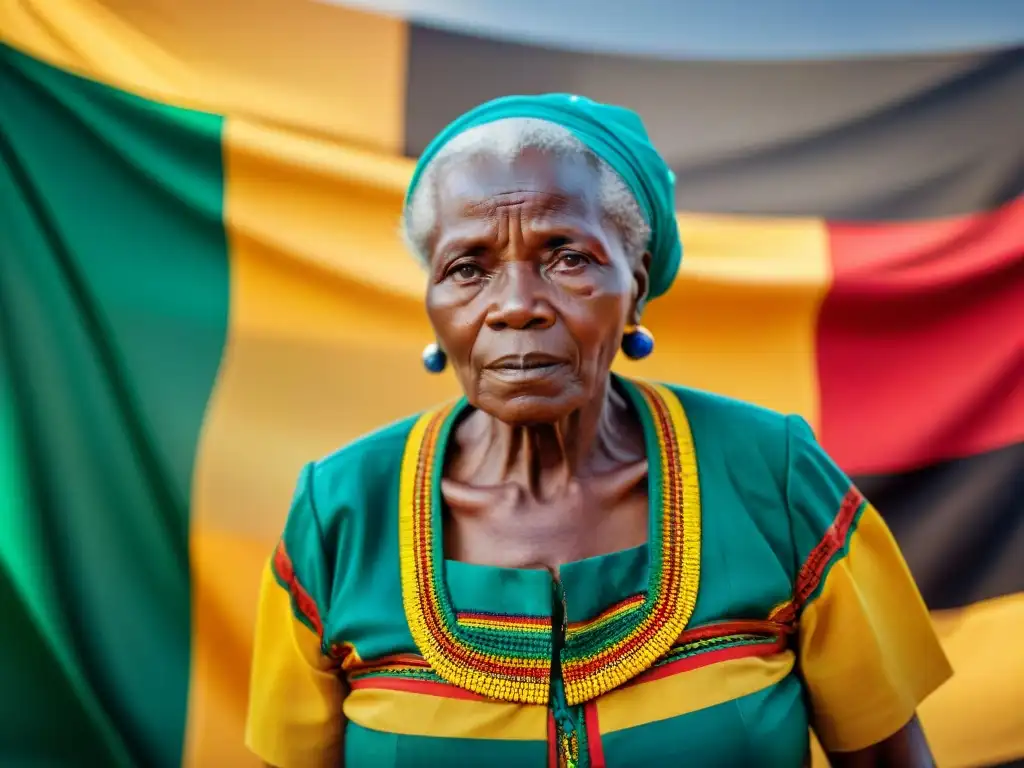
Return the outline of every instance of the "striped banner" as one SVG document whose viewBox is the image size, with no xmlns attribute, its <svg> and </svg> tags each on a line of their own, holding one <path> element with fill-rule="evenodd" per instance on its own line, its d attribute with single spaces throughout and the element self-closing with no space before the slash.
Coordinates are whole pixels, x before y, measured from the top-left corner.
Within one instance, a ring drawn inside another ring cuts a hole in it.
<svg viewBox="0 0 1024 768">
<path fill-rule="evenodd" d="M 259 570 L 277 538 L 301 464 L 368 430 L 454 395 L 454 378 L 425 375 L 418 354 L 431 335 L 422 307 L 423 276 L 402 248 L 395 229 L 413 157 L 452 116 L 483 99 L 509 92 L 570 91 L 638 109 L 676 173 L 685 267 L 672 291 L 651 307 L 646 323 L 659 338 L 655 357 L 622 370 L 725 393 L 808 418 L 834 456 L 882 511 L 903 546 L 956 669 L 956 677 L 923 706 L 922 717 L 941 766 L 990 766 L 1024 757 L 1024 456 L 1024 46 L 837 59 L 759 61 L 658 58 L 478 37 L 456 24 L 426 24 L 308 0 L 0 0 L 0 587 L 0 698 L 0 762 L 16 765 L 255 766 L 241 744 Z"/>
</svg>

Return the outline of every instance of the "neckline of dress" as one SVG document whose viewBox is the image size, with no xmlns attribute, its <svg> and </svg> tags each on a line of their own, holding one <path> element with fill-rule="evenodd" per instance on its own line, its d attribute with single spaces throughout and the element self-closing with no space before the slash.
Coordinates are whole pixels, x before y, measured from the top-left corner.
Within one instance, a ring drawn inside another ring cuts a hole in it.
<svg viewBox="0 0 1024 768">
<path fill-rule="evenodd" d="M 670 648 L 685 627 L 695 606 L 700 568 L 700 498 L 696 462 L 688 421 L 679 399 L 664 386 L 616 377 L 615 384 L 627 395 L 641 421 L 648 460 L 649 529 L 647 590 L 611 606 L 592 620 L 568 627 L 560 658 L 566 698 L 570 704 L 583 702 L 622 684 L 649 667 Z M 547 703 L 551 678 L 552 636 L 550 622 L 494 612 L 471 621 L 459 620 L 445 584 L 440 483 L 446 450 L 453 428 L 469 404 L 464 398 L 418 419 L 409 436 L 402 466 L 399 511 L 403 600 L 408 624 L 420 652 L 440 676 L 456 685 L 489 698 L 526 703 Z M 629 552 L 632 548 L 597 556 L 607 557 Z"/>
</svg>

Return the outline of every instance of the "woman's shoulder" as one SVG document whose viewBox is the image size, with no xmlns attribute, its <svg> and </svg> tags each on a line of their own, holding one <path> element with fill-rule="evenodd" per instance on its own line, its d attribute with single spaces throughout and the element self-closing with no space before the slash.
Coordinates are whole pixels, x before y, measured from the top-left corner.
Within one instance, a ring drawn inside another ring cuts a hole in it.
<svg viewBox="0 0 1024 768">
<path fill-rule="evenodd" d="M 328 454 L 307 464 L 303 472 L 313 508 L 323 530 L 342 527 L 354 517 L 360 518 L 397 501 L 403 462 L 409 437 L 422 414 L 414 414 L 364 434 L 354 439 Z"/>
<path fill-rule="evenodd" d="M 325 636 L 331 634 L 332 608 L 338 595 L 350 596 L 353 585 L 368 580 L 380 583 L 374 569 L 391 567 L 393 560 L 384 553 L 397 554 L 397 531 L 398 515 L 386 513 L 396 509 L 400 493 L 401 469 L 406 445 L 419 417 L 414 415 L 362 435 L 323 457 L 306 463 L 300 472 L 279 545 L 275 551 L 274 566 L 278 582 L 287 585 L 293 577 L 311 597 Z"/>
<path fill-rule="evenodd" d="M 692 439 L 703 509 L 713 510 L 714 525 L 707 525 L 703 535 L 733 542 L 745 534 L 754 537 L 751 541 L 763 540 L 790 577 L 794 559 L 791 540 L 791 525 L 787 486 L 790 469 L 790 420 L 785 414 L 738 399 L 686 387 L 665 385 L 680 402 Z M 766 552 L 761 545 L 752 545 L 747 554 L 758 551 Z"/>
<path fill-rule="evenodd" d="M 791 424 L 793 417 L 771 409 L 735 398 L 674 384 L 663 384 L 680 401 L 698 458 L 702 457 L 701 466 L 708 467 L 720 460 L 728 465 L 748 467 L 748 472 L 781 486 L 787 473 Z M 755 468 L 762 468 L 764 472 L 757 472 Z"/>
<path fill-rule="evenodd" d="M 680 402 L 688 421 L 701 427 L 712 427 L 724 435 L 742 434 L 747 438 L 761 438 L 771 440 L 785 440 L 787 429 L 787 414 L 736 398 L 671 383 L 662 383 L 664 387 L 673 393 Z"/>
</svg>

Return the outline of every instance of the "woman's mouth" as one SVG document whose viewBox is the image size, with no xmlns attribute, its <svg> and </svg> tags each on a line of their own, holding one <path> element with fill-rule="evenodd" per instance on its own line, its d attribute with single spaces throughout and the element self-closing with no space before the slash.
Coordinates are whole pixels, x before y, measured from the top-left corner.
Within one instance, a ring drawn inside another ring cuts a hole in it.
<svg viewBox="0 0 1024 768">
<path fill-rule="evenodd" d="M 526 353 L 528 354 L 509 355 L 498 358 L 486 366 L 487 373 L 497 379 L 502 380 L 521 383 L 534 381 L 538 382 L 556 375 L 566 367 L 568 363 L 565 359 L 541 353 Z"/>
<path fill-rule="evenodd" d="M 529 353 L 520 355 L 508 355 L 497 359 L 486 366 L 490 370 L 510 373 L 539 372 L 555 368 L 564 365 L 566 361 L 556 357 L 540 353 Z"/>
</svg>

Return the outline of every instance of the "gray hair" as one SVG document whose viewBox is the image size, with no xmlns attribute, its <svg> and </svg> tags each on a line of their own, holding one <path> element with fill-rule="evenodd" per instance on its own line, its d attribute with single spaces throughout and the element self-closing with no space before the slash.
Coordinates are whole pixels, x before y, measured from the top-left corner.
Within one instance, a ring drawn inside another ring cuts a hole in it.
<svg viewBox="0 0 1024 768">
<path fill-rule="evenodd" d="M 404 211 L 401 226 L 402 235 L 410 251 L 424 264 L 429 262 L 428 242 L 437 224 L 437 201 L 436 184 L 438 171 L 447 163 L 474 159 L 481 156 L 491 157 L 506 162 L 512 162 L 527 149 L 539 150 L 561 157 L 584 157 L 598 170 L 598 198 L 605 217 L 619 229 L 627 258 L 636 259 L 646 250 L 651 231 L 635 197 L 621 177 L 605 161 L 598 157 L 567 129 L 554 123 L 534 118 L 508 118 L 474 127 L 454 137 L 428 165 Z"/>
</svg>

